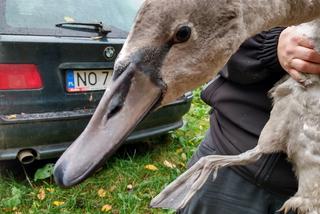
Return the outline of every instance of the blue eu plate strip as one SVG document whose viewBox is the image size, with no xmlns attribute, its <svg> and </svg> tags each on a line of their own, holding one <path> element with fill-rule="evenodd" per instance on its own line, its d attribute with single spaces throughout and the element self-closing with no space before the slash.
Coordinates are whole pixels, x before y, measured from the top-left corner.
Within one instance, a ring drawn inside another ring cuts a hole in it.
<svg viewBox="0 0 320 214">
<path fill-rule="evenodd" d="M 67 88 L 71 89 L 75 88 L 74 76 L 73 71 L 74 70 L 67 70 L 66 79 Z"/>
</svg>

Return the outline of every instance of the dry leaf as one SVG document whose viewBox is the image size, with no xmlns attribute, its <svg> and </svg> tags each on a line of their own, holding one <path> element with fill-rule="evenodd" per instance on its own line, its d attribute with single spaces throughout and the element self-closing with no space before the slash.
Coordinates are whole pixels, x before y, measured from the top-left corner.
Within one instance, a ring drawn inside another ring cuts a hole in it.
<svg viewBox="0 0 320 214">
<path fill-rule="evenodd" d="M 130 191 L 133 189 L 133 185 L 132 184 L 128 184 L 130 185 L 127 185 L 127 190 Z"/>
<path fill-rule="evenodd" d="M 39 190 L 38 195 L 37 193 L 37 198 L 42 201 L 43 200 L 44 200 L 46 196 L 45 191 L 43 187 L 42 186 Z"/>
<path fill-rule="evenodd" d="M 67 16 L 65 16 L 64 19 L 66 22 L 75 22 L 74 18 Z"/>
<path fill-rule="evenodd" d="M 181 156 L 184 161 L 188 160 L 187 159 L 187 155 L 184 153 L 182 153 Z"/>
<path fill-rule="evenodd" d="M 109 192 L 113 192 L 116 188 L 116 186 L 112 186 L 109 188 Z"/>
<path fill-rule="evenodd" d="M 54 191 L 54 188 L 46 188 L 47 191 L 51 193 L 55 192 Z"/>
<path fill-rule="evenodd" d="M 144 167 L 144 168 L 151 171 L 157 171 L 158 169 L 155 165 L 149 164 Z"/>
<path fill-rule="evenodd" d="M 61 206 L 65 204 L 65 202 L 61 201 L 54 201 L 52 204 L 55 206 Z"/>
<path fill-rule="evenodd" d="M 105 205 L 101 208 L 102 213 L 103 212 L 110 212 L 108 211 L 112 210 L 112 206 L 108 204 L 107 204 Z"/>
<path fill-rule="evenodd" d="M 15 114 L 11 115 L 6 116 L 6 118 L 10 120 L 11 119 L 16 119 L 17 115 Z"/>
<path fill-rule="evenodd" d="M 176 168 L 176 165 L 166 160 L 162 163 L 167 167 L 172 169 Z"/>
<path fill-rule="evenodd" d="M 183 152 L 183 148 L 180 148 L 176 150 L 176 153 L 179 154 Z"/>
<path fill-rule="evenodd" d="M 98 190 L 98 196 L 102 198 L 106 196 L 106 190 L 105 190 L 102 188 Z"/>
<path fill-rule="evenodd" d="M 89 99 L 89 102 L 92 102 L 93 101 L 93 97 L 91 93 Z"/>
<path fill-rule="evenodd" d="M 182 167 L 186 167 L 186 164 L 182 162 L 178 162 L 178 165 Z"/>
</svg>

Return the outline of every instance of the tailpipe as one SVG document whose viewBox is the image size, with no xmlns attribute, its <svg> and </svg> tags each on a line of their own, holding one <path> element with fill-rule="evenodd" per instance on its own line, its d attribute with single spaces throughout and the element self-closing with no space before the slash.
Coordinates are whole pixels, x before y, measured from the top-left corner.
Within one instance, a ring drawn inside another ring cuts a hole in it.
<svg viewBox="0 0 320 214">
<path fill-rule="evenodd" d="M 30 149 L 25 149 L 27 150 L 21 150 L 17 155 L 17 157 L 20 163 L 24 164 L 24 165 L 33 163 L 35 161 L 36 157 L 37 156 L 35 151 Z"/>
</svg>

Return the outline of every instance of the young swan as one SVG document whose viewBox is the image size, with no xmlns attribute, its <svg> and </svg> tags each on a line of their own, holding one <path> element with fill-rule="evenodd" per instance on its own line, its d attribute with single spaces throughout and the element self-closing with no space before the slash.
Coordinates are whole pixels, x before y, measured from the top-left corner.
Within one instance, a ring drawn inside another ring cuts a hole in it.
<svg viewBox="0 0 320 214">
<path fill-rule="evenodd" d="M 262 155 L 281 151 L 287 153 L 289 159 L 293 165 L 297 177 L 299 181 L 299 185 L 297 193 L 292 197 L 286 201 L 281 209 L 286 213 L 290 210 L 293 210 L 300 214 L 316 214 L 320 213 L 320 128 L 320 79 L 318 75 L 306 74 L 303 79 L 302 84 L 297 82 L 288 76 L 277 84 L 270 92 L 274 105 L 269 120 L 263 129 L 260 136 L 257 146 L 253 149 L 241 154 L 232 156 L 222 155 L 212 155 L 202 158 L 193 166 L 168 186 L 156 197 L 151 202 L 151 207 L 161 207 L 178 209 L 184 207 L 189 200 L 194 194 L 205 182 L 210 174 L 214 172 L 213 180 L 217 175 L 218 169 L 222 167 L 236 165 L 245 165 L 257 161 Z M 320 20 L 314 21 L 297 26 L 297 34 L 303 34 L 315 41 L 316 50 L 320 52 Z"/>
</svg>

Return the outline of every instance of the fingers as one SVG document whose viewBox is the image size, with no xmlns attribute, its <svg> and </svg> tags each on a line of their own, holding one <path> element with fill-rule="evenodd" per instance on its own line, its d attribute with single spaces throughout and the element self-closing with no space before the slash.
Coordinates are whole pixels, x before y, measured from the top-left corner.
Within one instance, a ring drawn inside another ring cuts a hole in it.
<svg viewBox="0 0 320 214">
<path fill-rule="evenodd" d="M 310 73 L 317 74 L 320 72 L 320 64 L 306 61 L 301 59 L 295 58 L 297 59 L 292 59 L 292 62 L 291 60 L 290 65 L 291 69 L 293 69 L 300 72 Z"/>
<path fill-rule="evenodd" d="M 306 37 L 304 36 L 295 36 L 294 35 L 293 40 L 296 40 L 296 43 L 301 46 L 304 47 L 311 49 L 314 49 L 315 47 L 314 42 Z"/>
<path fill-rule="evenodd" d="M 311 49 L 314 49 L 315 47 L 314 42 L 306 37 L 304 36 L 293 36 L 292 39 L 297 45 Z"/>
<path fill-rule="evenodd" d="M 293 79 L 301 84 L 306 87 L 311 84 L 312 84 L 312 81 L 306 76 L 302 73 L 294 69 L 290 69 L 288 72 Z"/>
<path fill-rule="evenodd" d="M 308 48 L 300 46 L 297 46 L 293 53 L 291 53 L 295 56 L 293 58 L 304 60 L 309 62 L 318 63 L 320 64 L 320 54 L 313 49 Z"/>
<path fill-rule="evenodd" d="M 298 82 L 301 82 L 304 78 L 305 77 L 301 74 L 302 73 L 292 68 L 290 68 L 287 72 L 289 73 L 292 78 Z"/>
<path fill-rule="evenodd" d="M 305 73 L 309 73 L 320 74 L 320 54 L 314 50 L 314 42 L 306 37 L 305 36 L 297 35 L 295 27 L 289 27 L 284 30 L 280 35 L 279 39 L 277 53 L 278 51 L 278 58 L 280 63 L 284 70 L 285 70 L 296 80 L 301 80 L 303 76 L 299 72 Z"/>
</svg>

